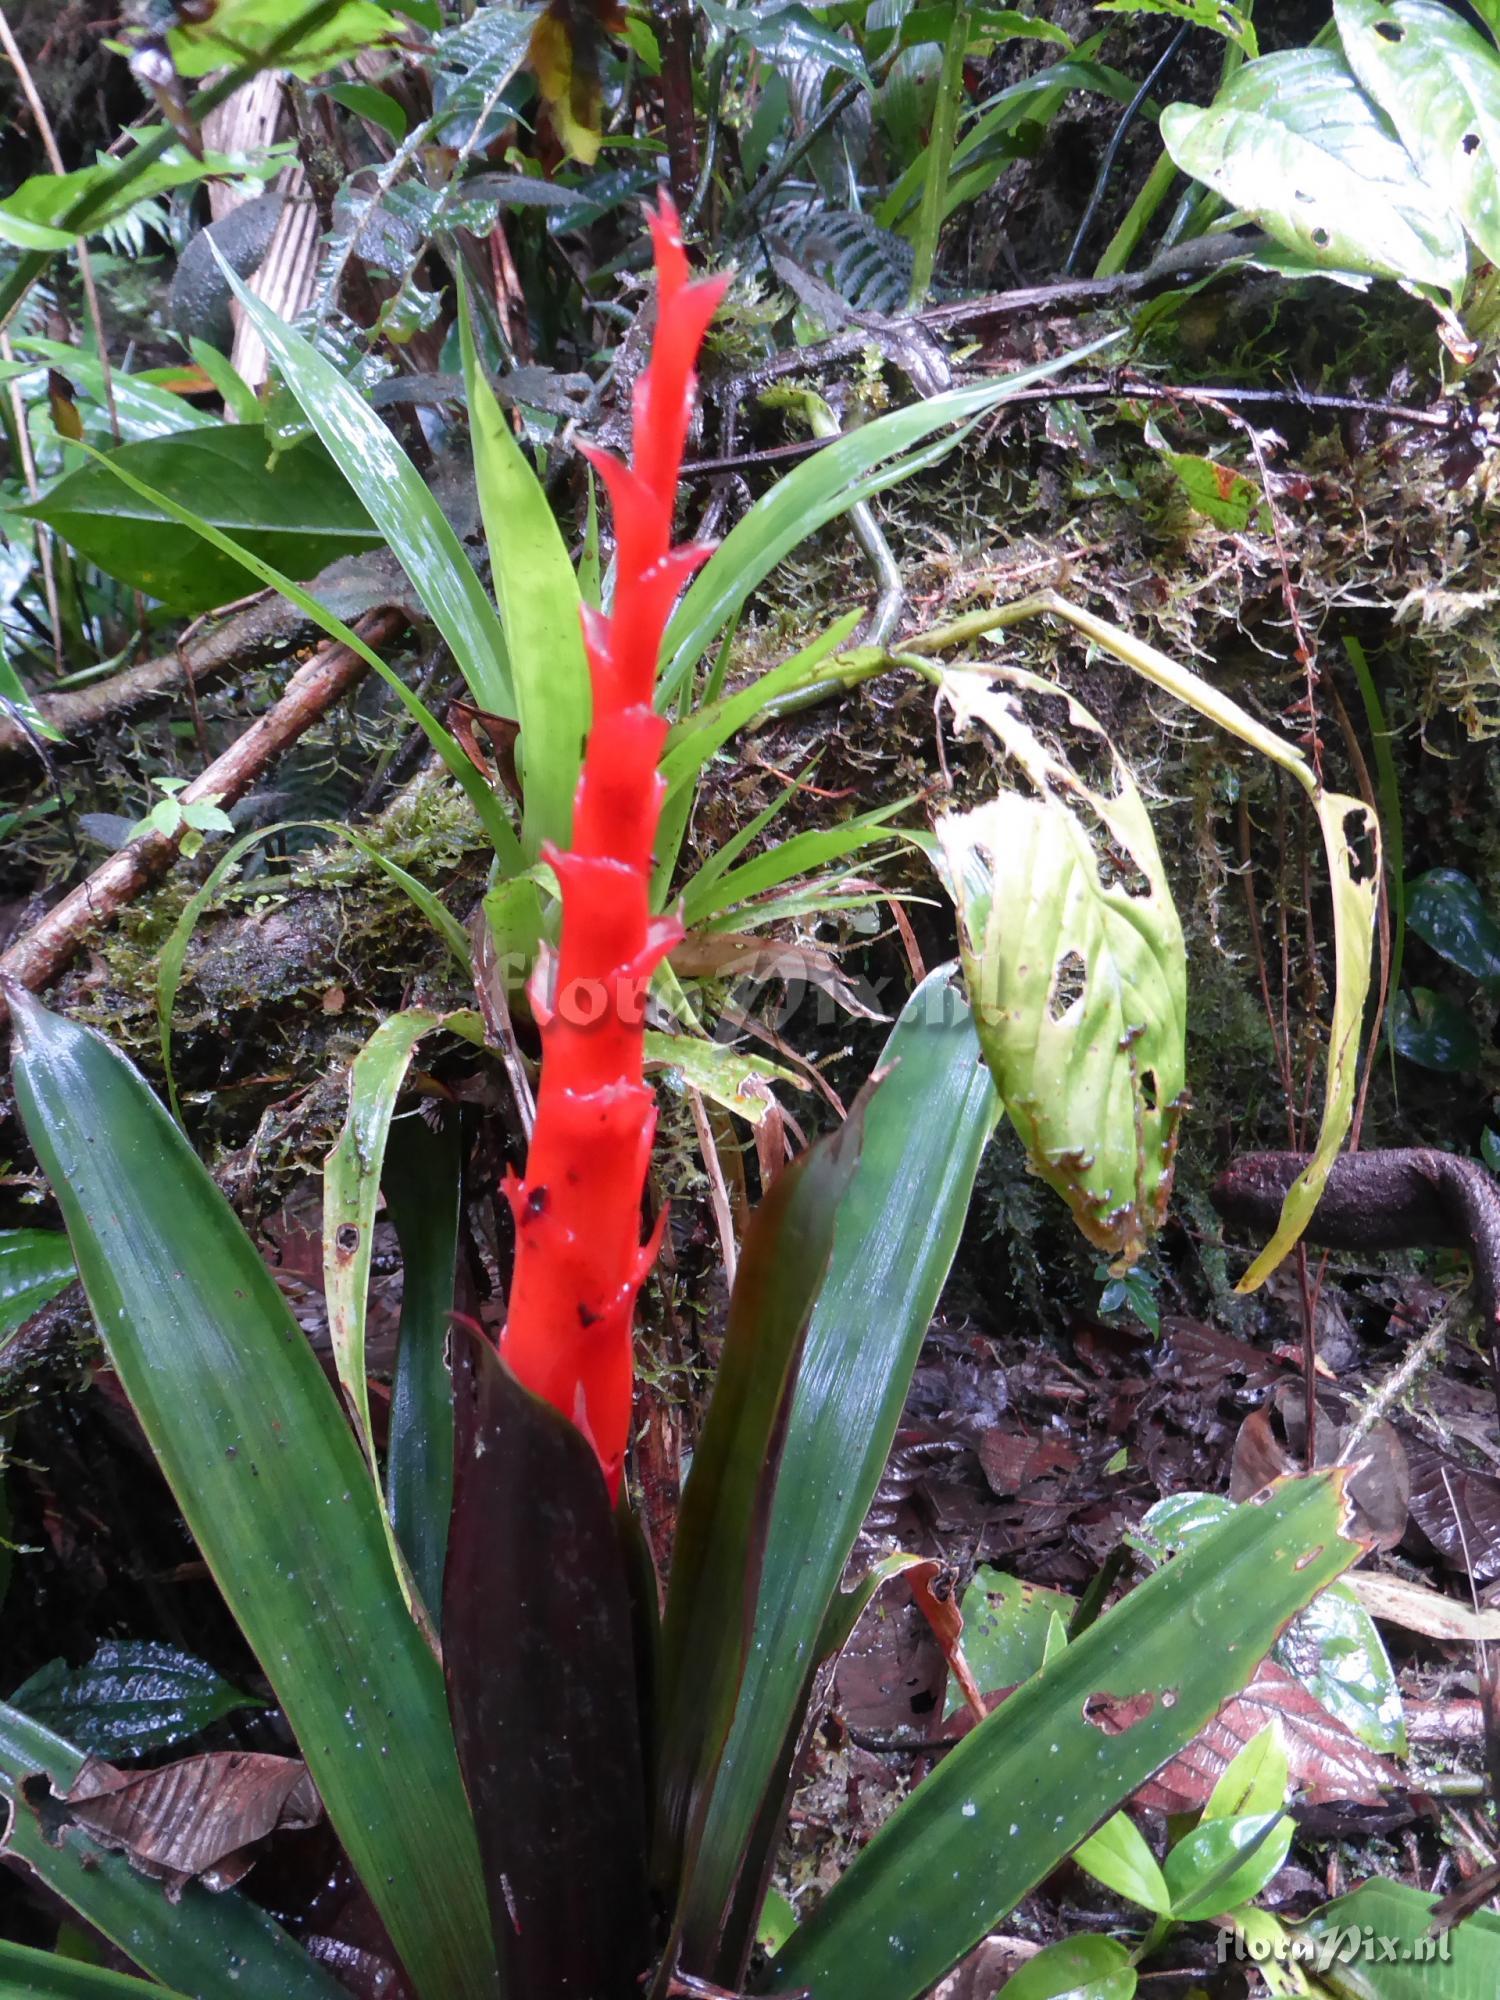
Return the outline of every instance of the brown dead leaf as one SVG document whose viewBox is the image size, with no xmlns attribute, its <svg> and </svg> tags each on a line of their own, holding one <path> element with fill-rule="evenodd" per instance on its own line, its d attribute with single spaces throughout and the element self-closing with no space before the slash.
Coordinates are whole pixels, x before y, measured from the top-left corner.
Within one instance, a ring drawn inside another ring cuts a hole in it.
<svg viewBox="0 0 1500 2000">
<path fill-rule="evenodd" d="M 1020 1494 L 1034 1481 L 1053 1471 L 1073 1472 L 1080 1464 L 1077 1456 L 1060 1437 L 1046 1431 L 1036 1432 L 1001 1424 L 985 1430 L 976 1447 L 980 1465 L 993 1493 L 1002 1499 Z"/>
<path fill-rule="evenodd" d="M 1382 1549 L 1394 1548 L 1406 1531 L 1411 1482 L 1405 1450 L 1392 1425 L 1381 1421 L 1358 1444 L 1347 1490 L 1352 1506 L 1352 1533 Z M 1236 1440 L 1230 1475 L 1230 1498 L 1242 1502 L 1278 1477 L 1299 1475 L 1305 1468 L 1305 1411 L 1302 1384 L 1282 1381 L 1269 1402 L 1246 1417 Z M 1317 1416 L 1317 1466 L 1338 1463 L 1350 1431 L 1321 1407 Z"/>
<path fill-rule="evenodd" d="M 1165 1814 L 1195 1811 L 1204 1804 L 1234 1756 L 1271 1722 L 1280 1722 L 1293 1787 L 1303 1804 L 1383 1804 L 1388 1791 L 1402 1784 L 1397 1768 L 1362 1744 L 1277 1662 L 1266 1660 L 1246 1689 L 1226 1703 L 1212 1723 L 1133 1796 L 1132 1805 Z"/>
<path fill-rule="evenodd" d="M 1500 1477 L 1468 1468 L 1457 1460 L 1424 1446 L 1414 1446 L 1409 1453 L 1411 1480 L 1410 1512 L 1413 1521 L 1451 1565 L 1481 1584 L 1500 1574 Z"/>
<path fill-rule="evenodd" d="M 211 1890 L 228 1889 L 243 1877 L 255 1859 L 254 1846 L 276 1831 L 306 1829 L 321 1820 L 323 1805 L 301 1760 L 260 1753 L 214 1752 L 185 1758 L 151 1771 L 122 1770 L 98 1758 L 87 1758 L 73 1786 L 59 1797 L 70 1818 L 103 1846 L 125 1853 L 136 1870 L 164 1883 L 169 1900 L 176 1901 L 185 1885 L 196 1878 Z"/>
<path fill-rule="evenodd" d="M 883 1021 L 891 1018 L 870 1005 L 845 977 L 827 951 L 797 941 L 745 934 L 692 931 L 670 953 L 670 965 L 679 976 L 753 980 L 759 983 L 779 979 L 790 985 L 807 984 L 824 991 L 850 1014 L 866 1019 Z"/>
</svg>

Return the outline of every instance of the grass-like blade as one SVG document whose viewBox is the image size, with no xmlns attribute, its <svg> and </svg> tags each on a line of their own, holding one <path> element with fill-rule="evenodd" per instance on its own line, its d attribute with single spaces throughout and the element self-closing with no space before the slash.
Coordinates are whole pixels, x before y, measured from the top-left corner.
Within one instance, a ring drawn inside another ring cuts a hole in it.
<svg viewBox="0 0 1500 2000">
<path fill-rule="evenodd" d="M 478 707 L 490 713 L 514 719 L 517 712 L 505 637 L 499 619 L 462 544 L 424 479 L 367 401 L 312 344 L 293 331 L 238 278 L 220 256 L 220 268 L 302 410 L 394 551 L 451 651 Z"/>
</svg>

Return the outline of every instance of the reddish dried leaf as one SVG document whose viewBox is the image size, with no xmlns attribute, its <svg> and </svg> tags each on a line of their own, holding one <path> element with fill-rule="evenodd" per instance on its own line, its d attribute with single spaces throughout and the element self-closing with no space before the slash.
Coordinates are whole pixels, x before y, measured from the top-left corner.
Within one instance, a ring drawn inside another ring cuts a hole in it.
<svg viewBox="0 0 1500 2000">
<path fill-rule="evenodd" d="M 1059 1436 L 1045 1431 L 1035 1432 L 999 1425 L 984 1432 L 977 1445 L 978 1459 L 993 1493 L 1002 1498 L 1022 1493 L 1034 1481 L 1053 1471 L 1073 1472 L 1079 1465 L 1078 1457 Z"/>
<path fill-rule="evenodd" d="M 1408 1452 L 1411 1517 L 1448 1562 L 1481 1584 L 1500 1574 L 1500 1478 L 1468 1468 L 1444 1454 L 1419 1445 Z"/>
<path fill-rule="evenodd" d="M 209 1889 L 228 1889 L 244 1875 L 255 1859 L 253 1847 L 277 1830 L 306 1829 L 321 1820 L 322 1804 L 304 1764 L 298 1759 L 244 1752 L 217 1752 L 188 1757 L 151 1771 L 123 1771 L 96 1757 L 86 1760 L 74 1785 L 61 1797 L 70 1818 L 104 1846 L 124 1852 L 139 1871 L 165 1883 L 173 1901 L 188 1882 L 200 1876 Z"/>
<path fill-rule="evenodd" d="M 1340 1802 L 1377 1806 L 1402 1781 L 1394 1765 L 1365 1747 L 1279 1664 L 1267 1659 L 1247 1688 L 1224 1705 L 1212 1724 L 1133 1796 L 1132 1805 L 1165 1814 L 1195 1811 L 1203 1805 L 1235 1755 L 1273 1721 L 1280 1722 L 1293 1788 L 1304 1804 L 1319 1805 Z"/>
</svg>

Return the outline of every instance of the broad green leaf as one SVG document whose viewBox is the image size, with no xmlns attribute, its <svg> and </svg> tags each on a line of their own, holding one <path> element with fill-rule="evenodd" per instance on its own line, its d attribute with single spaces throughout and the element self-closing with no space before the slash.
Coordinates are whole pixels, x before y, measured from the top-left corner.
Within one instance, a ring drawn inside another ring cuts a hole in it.
<svg viewBox="0 0 1500 2000">
<path fill-rule="evenodd" d="M 1367 1745 L 1382 1753 L 1404 1755 L 1407 1747 L 1403 1705 L 1397 1676 L 1373 1619 L 1346 1582 L 1330 1586 L 1288 1629 L 1277 1647 L 1277 1656 L 1319 1702 Z"/>
<path fill-rule="evenodd" d="M 64 1232 L 25 1228 L 0 1231 L 0 1344 L 77 1276 L 70 1244 Z"/>
<path fill-rule="evenodd" d="M 869 80 L 858 42 L 842 36 L 816 19 L 814 10 L 793 0 L 741 9 L 717 0 L 701 0 L 701 11 L 720 32 L 744 43 L 777 67 L 784 68 L 800 62 L 815 63 L 821 71 L 832 70 Z"/>
<path fill-rule="evenodd" d="M 947 392 L 881 416 L 823 447 L 764 493 L 728 534 L 687 591 L 666 632 L 658 704 L 669 704 L 722 628 L 798 544 L 849 508 L 945 457 L 961 439 L 963 426 L 1024 389 L 1092 356 L 1120 337 L 1113 335 L 998 380 Z"/>
<path fill-rule="evenodd" d="M 1455 869 L 1435 868 L 1407 883 L 1407 927 L 1447 961 L 1478 980 L 1500 982 L 1500 926 L 1487 908 L 1480 890 L 1470 877 Z"/>
<path fill-rule="evenodd" d="M 1329 49 L 1308 48 L 1277 53 L 1241 67 L 1207 109 L 1176 103 L 1161 113 L 1161 139 L 1177 166 L 1256 219 L 1276 240 L 1320 265 L 1370 272 L 1454 292 L 1468 269 L 1463 233 L 1442 196 L 1425 183 L 1409 155 L 1338 54 Z"/>
<path fill-rule="evenodd" d="M 1088 1933 L 1047 1946 L 1012 1975 L 1001 1992 L 1004 2000 L 1132 2000 L 1137 1991 L 1137 1975 L 1128 1950 L 1118 1941 L 1102 1935 Z"/>
<path fill-rule="evenodd" d="M 174 1996 L 156 1982 L 149 1982 L 66 1957 L 0 1940 L 0 1992 L 30 2000 L 112 2000 L 174 2000 Z"/>
<path fill-rule="evenodd" d="M 434 1127 L 419 1113 L 394 1122 L 387 1149 L 383 1181 L 388 1213 L 400 1242 L 403 1269 L 402 1300 L 387 1456 L 388 1514 L 419 1594 L 435 1621 L 440 1615 L 444 1562 L 454 1490 L 454 1418 L 452 1381 L 445 1357 L 453 1320 L 463 1153 L 461 1124 L 456 1108 L 449 1108 Z"/>
<path fill-rule="evenodd" d="M 1132 1591 L 963 1739 L 881 1828 L 771 1965 L 763 1990 L 787 1995 L 805 1987 L 816 2000 L 858 1992 L 863 2000 L 916 2000 L 1080 1843 L 1100 1818 L 1187 1744 L 1252 1673 L 1285 1620 L 1360 1556 L 1362 1546 L 1344 1537 L 1340 1475 L 1279 1483 L 1261 1504 L 1243 1507 Z"/>
<path fill-rule="evenodd" d="M 169 30 L 168 45 L 179 76 L 199 78 L 247 55 L 266 53 L 307 10 L 300 0 L 219 0 L 200 22 L 191 19 Z M 389 43 L 399 32 L 400 24 L 387 9 L 368 0 L 345 0 L 328 21 L 284 46 L 277 65 L 307 79 L 353 56 Z"/>
<path fill-rule="evenodd" d="M 370 1475 L 331 1388 L 268 1269 L 199 1159 L 134 1068 L 100 1036 L 48 1011 L 13 986 L 14 1084 L 25 1127 L 59 1202 L 105 1347 L 189 1528 L 285 1711 L 332 1822 L 423 2000 L 494 2000 L 493 1957 L 473 1827 L 459 1774 L 439 1665 L 406 1611 Z"/>
<path fill-rule="evenodd" d="M 1389 118 L 1428 186 L 1455 211 L 1486 259 L 1500 263 L 1500 54 L 1454 10 L 1430 0 L 1336 0 L 1334 11 L 1344 55 L 1361 86 Z"/>
<path fill-rule="evenodd" d="M 1278 1810 L 1268 1814 L 1204 1820 L 1177 1842 L 1168 1855 L 1163 1873 L 1171 1896 L 1171 1913 L 1176 1922 L 1206 1921 L 1258 1896 L 1284 1864 L 1295 1832 L 1295 1822 Z"/>
<path fill-rule="evenodd" d="M 319 444 L 302 445 L 269 464 L 266 437 L 260 426 L 226 425 L 122 446 L 108 456 L 111 466 L 122 467 L 237 539 L 255 553 L 300 578 L 311 577 L 336 558 L 381 546 L 382 539 L 355 494 Z M 112 469 L 92 461 L 61 477 L 34 503 L 14 510 L 48 525 L 107 574 L 185 614 L 215 608 L 244 593 L 244 571 L 238 559 L 206 547 L 197 533 L 123 483 Z"/>
<path fill-rule="evenodd" d="M 1044 1665 L 1049 1629 L 1055 1615 L 1068 1622 L 1076 1606 L 1066 1594 L 1035 1585 L 984 1564 L 977 1567 L 961 1601 L 966 1659 L 981 1689 L 988 1694 L 1014 1688 Z M 950 1683 L 946 1712 L 952 1716 L 964 1705 L 961 1691 Z"/>
<path fill-rule="evenodd" d="M 1322 1988 L 1340 2000 L 1491 2000 L 1500 1989 L 1500 1916 L 1488 1909 L 1478 1910 L 1435 1937 L 1431 1927 L 1437 1899 L 1395 1880 L 1378 1876 L 1321 1909 L 1294 1930 L 1294 1942 L 1310 1952 L 1306 1962 Z"/>
<path fill-rule="evenodd" d="M 460 540 L 425 481 L 367 401 L 312 344 L 291 329 L 218 259 L 224 275 L 300 407 L 401 563 L 463 675 L 476 705 L 488 713 L 515 720 L 516 706 L 503 629 Z"/>
<path fill-rule="evenodd" d="M 408 126 L 406 113 L 398 101 L 386 91 L 367 84 L 339 83 L 327 87 L 327 95 L 358 116 L 381 127 L 399 144 L 406 137 Z"/>
<path fill-rule="evenodd" d="M 1064 1198 L 1088 1241 L 1126 1265 L 1139 1258 L 1166 1211 L 1185 1092 L 1186 958 L 1182 932 L 1149 817 L 1129 770 L 1098 723 L 1078 702 L 1067 699 L 1069 735 L 1113 769 L 1113 790 L 1088 785 L 1036 731 L 1023 708 L 1023 693 L 1060 699 L 1048 682 L 1009 670 L 1001 677 L 948 673 L 942 687 L 961 725 L 982 724 L 1035 789 L 1034 797 L 1007 791 L 969 813 L 947 816 L 937 824 L 945 878 L 957 906 L 961 945 L 980 1038 L 1003 1103 L 1026 1147 L 1030 1168 Z"/>
<path fill-rule="evenodd" d="M 1393 997 L 1386 1030 L 1391 1047 L 1404 1058 L 1436 1073 L 1453 1075 L 1469 1074 L 1479 1070 L 1484 1051 L 1476 1024 L 1466 1008 L 1451 997 L 1418 985 Z"/>
<path fill-rule="evenodd" d="M 436 1608 L 417 1599 L 385 1504 L 371 1422 L 366 1363 L 368 1290 L 378 1201 L 391 1122 L 416 1044 L 426 1035 L 445 1027 L 483 1045 L 483 1025 L 475 1014 L 444 1015 L 413 1008 L 388 1017 L 371 1035 L 350 1068 L 348 1110 L 340 1137 L 325 1160 L 323 1174 L 323 1264 L 330 1337 L 339 1376 L 371 1473 L 393 1563 L 412 1613 L 427 1628 Z"/>
<path fill-rule="evenodd" d="M 36 1672 L 9 1697 L 11 1705 L 89 1754 L 113 1759 L 164 1749 L 196 1735 L 214 1721 L 247 1707 L 265 1707 L 264 1701 L 233 1686 L 206 1663 L 176 1647 L 149 1640 L 104 1639 L 87 1665 L 74 1669 L 58 1658 Z"/>
<path fill-rule="evenodd" d="M 275 173 L 280 161 L 262 167 L 246 159 L 210 152 L 200 160 L 191 156 L 185 147 L 172 144 L 133 178 L 121 185 L 118 163 L 108 160 L 64 174 L 33 174 L 0 203 L 0 240 L 22 248 L 53 252 L 71 248 L 79 232 L 64 225 L 70 210 L 87 198 L 92 205 L 86 229 L 90 235 L 147 199 L 212 177 L 265 176 Z"/>
<path fill-rule="evenodd" d="M 1169 15 L 1199 27 L 1207 28 L 1224 37 L 1251 59 L 1258 57 L 1259 46 L 1247 7 L 1230 4 L 1230 0 L 1096 0 L 1096 11 L 1109 13 Z"/>
<path fill-rule="evenodd" d="M 807 1333 L 775 1496 L 755 1618 L 754 1640 L 698 1854 L 686 1912 L 691 1969 L 713 1962 L 722 1926 L 731 1925 L 723 1956 L 735 1964 L 753 1932 L 759 1865 L 776 1836 L 783 1784 L 818 1661 L 826 1618 L 846 1608 L 838 1593 L 841 1576 L 884 1467 L 917 1356 L 958 1244 L 978 1165 L 999 1108 L 968 1011 L 947 967 L 917 987 L 886 1043 L 879 1066 L 890 1071 L 868 1110 L 859 1165 L 841 1209 L 831 1264 Z M 733 1899 L 742 1864 L 750 1887 Z M 746 1865 L 753 1832 L 759 1844 Z"/>
<path fill-rule="evenodd" d="M 592 708 L 590 673 L 582 635 L 580 589 L 546 492 L 513 433 L 478 362 L 466 295 L 460 313 L 463 361 L 477 487 L 490 555 L 492 582 L 505 635 L 520 731 L 516 755 L 524 786 L 522 846 L 528 862 L 537 859 L 545 840 L 564 850 L 571 842 L 573 805 Z"/>
<path fill-rule="evenodd" d="M 1218 1780 L 1201 1815 L 1204 1821 L 1278 1813 L 1286 1802 L 1289 1779 L 1288 1759 L 1278 1724 L 1273 1721 L 1240 1749 Z"/>
<path fill-rule="evenodd" d="M 64 1793 L 78 1780 L 85 1754 L 15 1708 L 0 1703 L 0 1802 L 9 1812 L 0 1853 L 17 1859 L 144 1971 L 187 2000 L 224 2000 L 228 1989 L 240 2000 L 340 2000 L 346 1992 L 265 1912 L 235 1889 L 217 1895 L 190 1883 L 176 1903 L 168 1903 L 160 1885 L 137 1873 L 123 1854 L 106 1851 L 75 1826 L 62 1829 L 54 1842 L 23 1791 L 29 1780 L 44 1778 L 56 1794 Z M 0 1992 L 5 1968 L 0 1961 Z"/>
<path fill-rule="evenodd" d="M 837 1130 L 808 1149 L 772 1183 L 746 1229 L 714 1389 L 679 1512 L 660 1648 L 657 1855 L 656 1873 L 664 1886 L 675 1885 L 683 1868 L 691 1880 L 695 1843 L 727 1741 L 752 1641 L 754 1607 L 787 1422 L 811 1318 L 828 1272 L 841 1206 L 859 1162 L 866 1111 L 861 1103 Z"/>
<path fill-rule="evenodd" d="M 1125 1813 L 1117 1812 L 1075 1851 L 1073 1858 L 1088 1874 L 1118 1895 L 1157 1915 L 1167 1915 L 1172 1907 L 1172 1896 L 1162 1872 L 1143 1835 Z"/>
</svg>

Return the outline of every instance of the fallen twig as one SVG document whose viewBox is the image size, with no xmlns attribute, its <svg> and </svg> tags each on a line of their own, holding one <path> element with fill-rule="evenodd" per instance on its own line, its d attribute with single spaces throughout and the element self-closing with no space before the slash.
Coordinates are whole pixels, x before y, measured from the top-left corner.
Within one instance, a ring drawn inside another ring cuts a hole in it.
<svg viewBox="0 0 1500 2000">
<path fill-rule="evenodd" d="M 154 832 L 137 838 L 108 859 L 0 956 L 0 981 L 9 978 L 34 991 L 42 988 L 67 965 L 89 934 L 106 923 L 173 865 L 181 839 L 181 832 L 170 836 Z M 340 644 L 330 642 L 319 649 L 291 678 L 280 699 L 179 795 L 183 805 L 206 799 L 228 806 L 246 793 L 274 759 L 306 732 L 367 670 L 366 661 Z M 410 622 L 404 609 L 390 607 L 367 614 L 354 629 L 373 648 L 389 642 Z M 0 1021 L 9 1013 L 0 999 Z"/>
<path fill-rule="evenodd" d="M 198 641 L 143 662 L 83 688 L 35 698 L 42 717 L 69 738 L 81 738 L 106 719 L 172 693 L 185 682 L 197 686 L 217 676 L 257 663 L 307 630 L 306 615 L 285 600 L 274 596 L 258 601 L 203 635 Z M 32 754 L 24 732 L 11 720 L 0 717 L 0 759 Z M 56 746 L 54 754 L 66 754 L 68 746 Z"/>
</svg>

